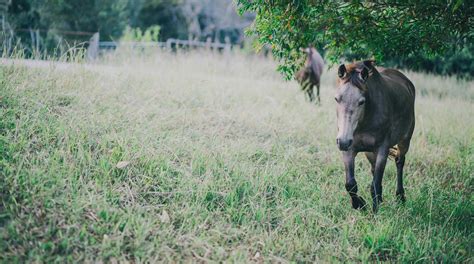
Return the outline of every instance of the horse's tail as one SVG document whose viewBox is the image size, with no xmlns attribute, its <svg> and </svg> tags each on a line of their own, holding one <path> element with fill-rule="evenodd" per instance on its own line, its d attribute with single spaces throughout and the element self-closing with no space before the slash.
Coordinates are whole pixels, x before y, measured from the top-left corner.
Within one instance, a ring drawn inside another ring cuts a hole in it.
<svg viewBox="0 0 474 264">
<path fill-rule="evenodd" d="M 400 156 L 400 152 L 398 146 L 399 145 L 396 145 L 394 146 L 389 149 L 389 157 L 394 159 Z"/>
<path fill-rule="evenodd" d="M 307 91 L 311 84 L 311 82 L 310 78 L 307 78 L 303 79 L 300 83 L 300 87 L 302 91 Z"/>
</svg>

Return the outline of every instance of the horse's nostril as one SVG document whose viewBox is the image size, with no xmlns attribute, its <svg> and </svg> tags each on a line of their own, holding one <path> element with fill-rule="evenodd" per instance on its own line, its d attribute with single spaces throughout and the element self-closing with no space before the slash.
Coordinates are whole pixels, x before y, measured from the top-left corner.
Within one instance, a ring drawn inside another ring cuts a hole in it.
<svg viewBox="0 0 474 264">
<path fill-rule="evenodd" d="M 336 141 L 338 148 L 343 151 L 347 151 L 351 145 L 352 145 L 353 141 L 352 139 L 346 140 L 342 140 L 344 139 L 337 138 Z"/>
</svg>

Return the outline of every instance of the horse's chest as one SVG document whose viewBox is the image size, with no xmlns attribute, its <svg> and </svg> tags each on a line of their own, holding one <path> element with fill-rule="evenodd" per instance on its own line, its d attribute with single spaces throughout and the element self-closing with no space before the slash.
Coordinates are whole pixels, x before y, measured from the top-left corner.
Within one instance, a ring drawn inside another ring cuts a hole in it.
<svg viewBox="0 0 474 264">
<path fill-rule="evenodd" d="M 355 150 L 360 151 L 374 151 L 378 144 L 377 144 L 380 140 L 374 134 L 368 133 L 360 133 L 354 135 L 354 144 L 353 146 Z"/>
</svg>

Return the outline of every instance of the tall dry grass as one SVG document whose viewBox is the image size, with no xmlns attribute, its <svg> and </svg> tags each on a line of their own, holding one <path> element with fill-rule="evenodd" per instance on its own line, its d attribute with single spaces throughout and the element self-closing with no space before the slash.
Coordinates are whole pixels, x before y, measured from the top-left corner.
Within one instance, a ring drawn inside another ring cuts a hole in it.
<svg viewBox="0 0 474 264">
<path fill-rule="evenodd" d="M 325 71 L 321 90 L 322 106 L 315 106 L 305 101 L 295 82 L 286 82 L 275 72 L 276 64 L 268 59 L 236 53 L 224 55 L 206 52 L 182 52 L 177 54 L 150 52 L 142 56 L 121 51 L 93 64 L 31 67 L 18 65 L 1 67 L 2 143 L 3 158 L 0 225 L 2 261 L 129 261 L 133 262 L 178 261 L 360 262 L 383 260 L 402 262 L 469 262 L 473 260 L 472 195 L 473 183 L 474 83 L 408 72 L 418 91 L 416 109 L 416 129 L 407 161 L 405 182 L 408 202 L 400 207 L 395 200 L 395 166 L 388 164 L 384 179 L 384 202 L 378 215 L 352 210 L 344 186 L 344 170 L 335 142 L 334 70 Z M 371 180 L 368 164 L 363 157 L 358 157 L 356 175 L 363 197 L 370 198 L 367 187 Z"/>
</svg>

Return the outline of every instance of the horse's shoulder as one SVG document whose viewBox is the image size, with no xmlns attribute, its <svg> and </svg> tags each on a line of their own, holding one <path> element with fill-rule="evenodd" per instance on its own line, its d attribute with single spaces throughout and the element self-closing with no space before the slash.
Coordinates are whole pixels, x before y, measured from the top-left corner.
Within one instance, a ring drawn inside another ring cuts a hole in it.
<svg viewBox="0 0 474 264">
<path fill-rule="evenodd" d="M 406 78 L 406 76 L 402 73 L 399 71 L 395 69 L 389 68 L 385 68 L 377 67 L 377 69 L 382 76 L 388 78 Z"/>
<path fill-rule="evenodd" d="M 313 62 L 314 63 L 315 63 L 320 67 L 322 68 L 324 65 L 324 60 L 321 55 L 317 50 L 313 48 L 312 58 L 311 58 Z"/>
<path fill-rule="evenodd" d="M 388 68 L 382 68 L 379 72 L 384 79 L 387 80 L 391 80 L 391 81 L 401 85 L 405 85 L 411 88 L 415 88 L 413 84 L 407 76 L 400 71 L 396 69 Z"/>
<path fill-rule="evenodd" d="M 382 76 L 394 79 L 398 79 L 409 80 L 407 76 L 398 70 L 397 69 L 389 68 L 377 68 Z"/>
<path fill-rule="evenodd" d="M 403 100 L 409 100 L 408 98 L 414 99 L 415 95 L 415 88 L 413 84 L 408 77 L 398 70 L 389 68 L 385 68 L 380 71 L 381 80 L 389 93 L 394 95 L 395 98 L 406 98 Z"/>
</svg>

